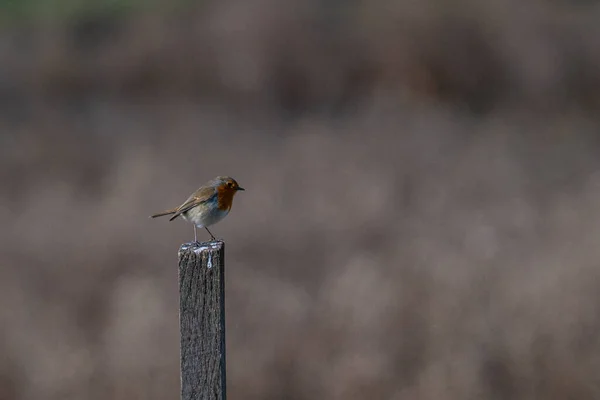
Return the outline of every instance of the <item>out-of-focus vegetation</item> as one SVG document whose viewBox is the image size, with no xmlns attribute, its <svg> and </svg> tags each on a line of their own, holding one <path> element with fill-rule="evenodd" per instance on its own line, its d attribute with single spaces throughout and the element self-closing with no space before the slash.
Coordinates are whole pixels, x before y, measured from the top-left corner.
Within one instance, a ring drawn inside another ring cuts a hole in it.
<svg viewBox="0 0 600 400">
<path fill-rule="evenodd" d="M 187 2 L 0 0 L 0 400 L 176 398 L 179 392 L 179 358 L 176 250 L 194 236 L 188 224 L 147 219 L 152 213 L 177 204 L 208 179 L 227 173 L 247 189 L 237 197 L 231 215 L 211 231 L 227 241 L 228 393 L 233 399 L 600 399 L 599 297 L 600 145 L 600 8 L 593 2 L 461 0 L 323 2 L 290 0 L 234 0 Z"/>
<path fill-rule="evenodd" d="M 92 1 L 84 0 L 0 0 L 1 20 L 4 23 L 21 23 L 34 21 L 38 22 L 43 21 L 47 22 L 51 21 L 60 23 L 69 18 L 77 18 L 87 14 L 105 13 L 110 12 L 116 13 L 133 12 L 138 12 L 150 9 L 157 6 L 165 7 L 173 4 L 178 5 L 182 5 L 186 4 L 186 0 L 176 0 L 172 2 L 168 2 L 161 0 L 94 0 Z"/>
</svg>

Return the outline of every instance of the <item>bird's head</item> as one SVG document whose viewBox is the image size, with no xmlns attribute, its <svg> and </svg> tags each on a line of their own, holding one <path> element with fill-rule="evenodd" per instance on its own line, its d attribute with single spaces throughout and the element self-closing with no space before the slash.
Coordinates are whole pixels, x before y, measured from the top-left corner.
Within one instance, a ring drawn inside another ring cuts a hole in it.
<svg viewBox="0 0 600 400">
<path fill-rule="evenodd" d="M 240 186 L 236 180 L 230 177 L 225 176 L 221 176 L 214 179 L 213 181 L 215 185 L 219 191 L 235 193 L 238 191 L 244 191 L 245 189 Z"/>
</svg>

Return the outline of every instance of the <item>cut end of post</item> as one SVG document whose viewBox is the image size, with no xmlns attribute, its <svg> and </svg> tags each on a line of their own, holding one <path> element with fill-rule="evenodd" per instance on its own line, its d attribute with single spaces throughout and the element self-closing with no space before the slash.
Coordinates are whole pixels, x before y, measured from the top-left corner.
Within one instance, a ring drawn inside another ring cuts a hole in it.
<svg viewBox="0 0 600 400">
<path fill-rule="evenodd" d="M 190 257 L 192 252 L 196 256 L 206 260 L 206 266 L 209 270 L 213 268 L 213 256 L 217 255 L 222 253 L 224 249 L 224 242 L 219 240 L 204 242 L 194 242 L 186 243 L 181 246 L 179 250 L 178 255 L 180 261 L 186 257 Z"/>
<path fill-rule="evenodd" d="M 214 240 L 216 241 L 196 242 L 191 242 L 185 243 L 180 246 L 179 253 L 180 258 L 181 254 L 187 252 L 192 251 L 197 254 L 201 254 L 202 252 L 209 251 L 216 251 L 221 250 L 224 246 L 224 242 L 221 240 Z"/>
</svg>

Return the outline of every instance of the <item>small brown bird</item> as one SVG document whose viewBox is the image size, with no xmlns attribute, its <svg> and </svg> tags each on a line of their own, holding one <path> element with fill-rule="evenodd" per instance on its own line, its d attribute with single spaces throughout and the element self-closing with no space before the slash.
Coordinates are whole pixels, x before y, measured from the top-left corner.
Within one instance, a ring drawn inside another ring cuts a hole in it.
<svg viewBox="0 0 600 400">
<path fill-rule="evenodd" d="M 150 216 L 154 218 L 167 215 L 173 215 L 169 220 L 170 222 L 180 216 L 193 224 L 195 241 L 197 243 L 197 236 L 196 227 L 205 228 L 210 235 L 212 240 L 216 240 L 214 236 L 207 227 L 213 225 L 222 220 L 228 214 L 231 209 L 234 195 L 239 191 L 245 190 L 233 178 L 225 176 L 220 176 L 213 179 L 193 193 L 185 202 L 178 207 Z"/>
</svg>

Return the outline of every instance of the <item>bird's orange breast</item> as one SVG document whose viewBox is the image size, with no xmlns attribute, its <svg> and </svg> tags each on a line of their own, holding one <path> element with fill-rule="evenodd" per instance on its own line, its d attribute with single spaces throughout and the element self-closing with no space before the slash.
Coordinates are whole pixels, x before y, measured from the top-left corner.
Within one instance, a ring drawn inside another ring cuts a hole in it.
<svg viewBox="0 0 600 400">
<path fill-rule="evenodd" d="M 217 189 L 217 206 L 220 210 L 224 211 L 228 211 L 231 209 L 234 195 L 235 195 L 235 190 L 232 190 L 224 186 L 219 186 Z"/>
</svg>

